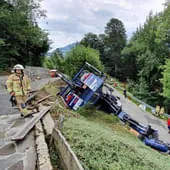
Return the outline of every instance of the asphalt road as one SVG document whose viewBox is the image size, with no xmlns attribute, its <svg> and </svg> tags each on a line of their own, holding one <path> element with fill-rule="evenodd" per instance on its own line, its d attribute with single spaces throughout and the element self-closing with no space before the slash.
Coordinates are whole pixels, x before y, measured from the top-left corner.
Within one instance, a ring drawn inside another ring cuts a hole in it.
<svg viewBox="0 0 170 170">
<path fill-rule="evenodd" d="M 157 129 L 159 134 L 159 139 L 165 142 L 170 143 L 170 134 L 168 132 L 166 121 L 160 119 L 149 113 L 142 110 L 135 104 L 126 98 L 116 90 L 114 88 L 114 90 L 113 94 L 120 97 L 120 100 L 122 104 L 122 107 L 123 111 L 124 111 L 132 117 L 132 118 L 145 126 L 150 125 L 155 129 Z"/>
<path fill-rule="evenodd" d="M 5 87 L 5 82 L 7 78 L 7 76 L 0 76 L 0 115 L 4 115 L 8 113 L 9 114 L 15 113 L 19 112 L 17 110 L 12 108 L 11 105 L 10 101 L 9 103 L 10 96 L 6 90 Z"/>
<path fill-rule="evenodd" d="M 17 110 L 11 107 L 11 103 L 9 102 L 10 96 L 9 94 L 4 91 L 0 91 L 0 115 L 7 114 L 7 113 L 10 114 L 18 112 L 17 111 Z"/>
</svg>

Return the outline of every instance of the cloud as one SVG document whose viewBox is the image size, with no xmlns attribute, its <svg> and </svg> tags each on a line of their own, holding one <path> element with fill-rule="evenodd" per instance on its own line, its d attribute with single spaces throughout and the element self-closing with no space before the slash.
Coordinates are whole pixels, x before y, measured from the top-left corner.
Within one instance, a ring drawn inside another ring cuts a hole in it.
<svg viewBox="0 0 170 170">
<path fill-rule="evenodd" d="M 75 34 L 70 34 L 68 35 L 62 32 L 56 31 L 52 31 L 54 32 L 50 34 L 49 37 L 52 41 L 53 43 L 52 42 L 50 51 L 52 51 L 54 49 L 62 47 L 69 44 L 73 42 L 78 42 L 78 40 L 80 40 L 82 38 L 80 34 L 77 34 L 73 33 Z"/>
<path fill-rule="evenodd" d="M 164 0 L 104 0 L 103 1 L 97 0 L 44 0 L 41 5 L 43 10 L 44 8 L 47 12 L 47 18 L 38 21 L 40 26 L 41 27 L 49 32 L 49 36 L 53 42 L 52 47 L 55 48 L 64 46 L 68 44 L 76 41 L 80 41 L 86 33 L 91 32 L 96 34 L 103 33 L 105 27 L 107 23 L 112 18 L 117 18 L 121 20 L 124 24 L 129 38 L 139 25 L 144 23 L 150 11 L 157 12 L 162 11 L 163 7 Z"/>
</svg>

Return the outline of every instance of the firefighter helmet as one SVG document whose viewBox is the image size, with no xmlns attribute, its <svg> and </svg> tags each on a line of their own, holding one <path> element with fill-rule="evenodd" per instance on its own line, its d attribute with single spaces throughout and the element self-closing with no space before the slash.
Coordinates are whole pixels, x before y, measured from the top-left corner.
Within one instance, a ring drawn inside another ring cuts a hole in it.
<svg viewBox="0 0 170 170">
<path fill-rule="evenodd" d="M 24 70 L 24 67 L 22 65 L 18 64 L 14 66 L 13 69 L 14 70 L 18 69 L 19 70 Z"/>
</svg>

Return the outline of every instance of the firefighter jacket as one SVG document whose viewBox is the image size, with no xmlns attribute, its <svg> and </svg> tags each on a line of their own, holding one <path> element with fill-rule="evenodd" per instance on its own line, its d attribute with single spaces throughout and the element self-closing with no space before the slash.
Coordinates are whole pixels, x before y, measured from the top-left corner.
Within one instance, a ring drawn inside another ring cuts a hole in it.
<svg viewBox="0 0 170 170">
<path fill-rule="evenodd" d="M 15 96 L 24 96 L 28 94 L 28 90 L 29 92 L 31 88 L 30 85 L 30 81 L 26 75 L 20 76 L 19 76 L 14 73 L 15 74 L 11 74 L 8 78 L 6 82 L 7 91 L 10 93 L 13 92 L 15 93 Z"/>
</svg>

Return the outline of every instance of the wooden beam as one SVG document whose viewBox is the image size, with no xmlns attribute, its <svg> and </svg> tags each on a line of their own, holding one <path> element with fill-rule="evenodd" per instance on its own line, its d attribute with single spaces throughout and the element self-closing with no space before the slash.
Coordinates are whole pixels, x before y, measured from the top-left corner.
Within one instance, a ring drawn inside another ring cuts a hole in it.
<svg viewBox="0 0 170 170">
<path fill-rule="evenodd" d="M 49 96 L 44 96 L 46 97 L 39 99 L 41 100 L 36 101 L 36 105 L 37 104 L 43 101 L 52 96 L 53 95 L 47 95 Z"/>
<path fill-rule="evenodd" d="M 50 110 L 51 106 L 47 107 L 42 110 L 35 116 L 29 121 L 25 124 L 23 128 L 13 137 L 12 138 L 11 140 L 16 141 L 23 140 L 28 133 L 43 116 Z"/>
</svg>

